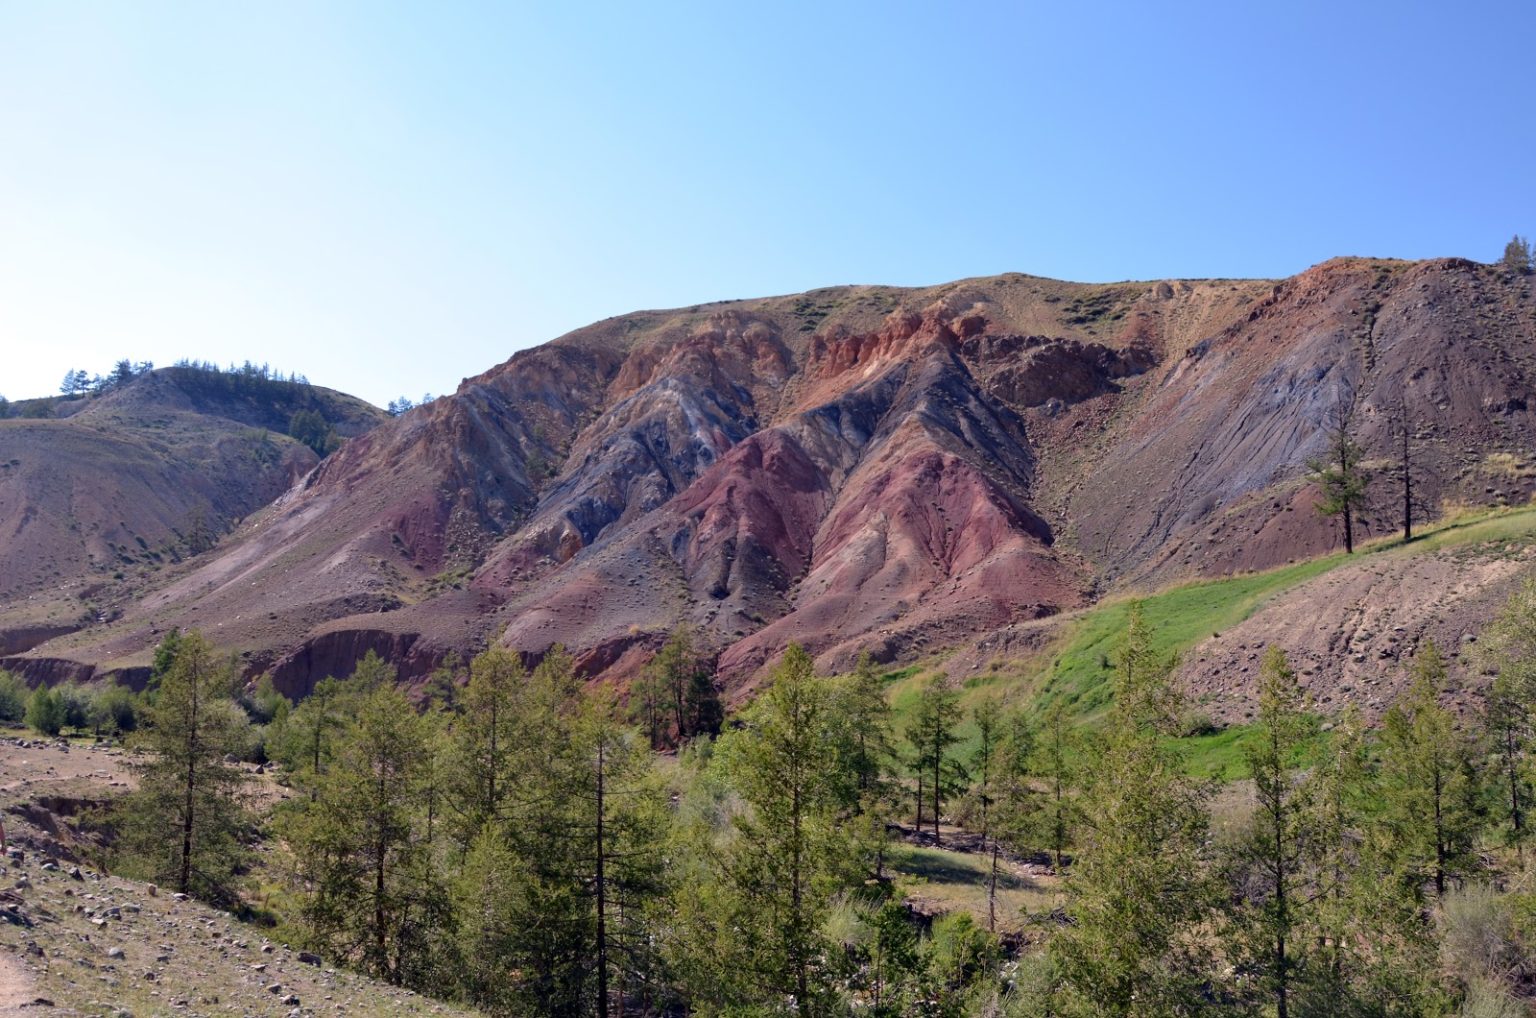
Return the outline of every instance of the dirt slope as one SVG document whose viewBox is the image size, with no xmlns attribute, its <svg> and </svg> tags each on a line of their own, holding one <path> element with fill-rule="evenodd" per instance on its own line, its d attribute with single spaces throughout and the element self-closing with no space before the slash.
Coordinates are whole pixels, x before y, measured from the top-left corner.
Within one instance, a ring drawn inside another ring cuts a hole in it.
<svg viewBox="0 0 1536 1018">
<path fill-rule="evenodd" d="M 0 1015 L 259 1015 L 277 1018 L 314 1015 L 394 1016 L 474 1014 L 332 966 L 268 938 L 261 927 L 163 889 L 100 872 L 70 851 L 68 812 L 108 798 L 132 778 L 121 751 L 14 738 L 0 737 L 0 808 L 15 855 L 0 857 Z"/>
<path fill-rule="evenodd" d="M 59 401 L 52 419 L 0 419 L 0 653 L 16 653 L 57 633 L 109 618 L 160 572 L 203 549 L 234 522 L 274 500 L 314 467 L 317 455 L 283 433 L 293 412 L 316 409 L 342 434 L 361 434 L 384 418 L 382 412 L 343 394 L 304 385 L 172 367 L 153 372 L 98 398 Z"/>
<path fill-rule="evenodd" d="M 1281 282 L 1213 280 L 1081 286 L 1013 274 L 913 290 L 861 286 L 612 318 L 515 357 L 442 399 L 355 439 L 196 568 L 165 583 L 110 624 L 51 641 L 12 663 L 37 676 L 140 666 L 167 625 L 199 625 L 294 693 L 375 649 L 395 659 L 407 677 L 423 674 L 449 650 L 473 650 L 494 637 L 535 657 L 557 641 L 572 647 L 589 674 L 630 675 L 680 619 L 697 624 L 734 692 L 747 690 L 786 641 L 801 640 L 831 669 L 865 648 L 890 661 L 973 643 L 1088 602 L 1100 593 L 1272 565 L 1334 547 L 1337 529 L 1314 512 L 1305 463 L 1322 452 L 1327 419 L 1352 406 L 1359 436 L 1382 473 L 1362 527 L 1368 536 L 1395 527 L 1397 497 L 1389 475 L 1399 417 L 1409 420 L 1421 513 L 1435 516 L 1444 502 L 1524 502 L 1533 490 L 1535 422 L 1528 407 L 1536 318 L 1528 281 L 1473 262 L 1338 259 Z"/>
</svg>

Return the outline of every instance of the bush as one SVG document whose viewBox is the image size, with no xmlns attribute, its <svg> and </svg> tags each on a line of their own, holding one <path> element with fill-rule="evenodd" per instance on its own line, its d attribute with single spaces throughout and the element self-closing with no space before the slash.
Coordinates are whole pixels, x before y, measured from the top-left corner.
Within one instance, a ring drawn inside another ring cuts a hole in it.
<svg viewBox="0 0 1536 1018">
<path fill-rule="evenodd" d="M 955 989 L 967 985 L 977 974 L 997 961 L 1000 952 L 997 938 L 976 924 L 969 913 L 955 912 L 944 915 L 934 922 L 928 952 L 928 966 L 931 976 L 948 988 Z"/>
<path fill-rule="evenodd" d="M 1522 959 L 1511 899 L 1487 884 L 1470 883 L 1463 887 L 1447 890 L 1437 921 L 1441 931 L 1440 955 L 1445 971 L 1455 977 L 1476 983 L 1481 976 L 1486 981 L 1505 981 L 1519 973 Z"/>
<path fill-rule="evenodd" d="M 0 671 L 0 722 L 13 723 L 21 722 L 25 716 L 28 694 L 27 687 L 18 676 L 6 671 Z"/>
<path fill-rule="evenodd" d="M 36 732 L 48 736 L 57 736 L 62 729 L 64 721 L 64 709 L 57 696 L 47 686 L 40 686 L 34 692 L 29 701 L 25 717 L 26 724 Z"/>
<path fill-rule="evenodd" d="M 60 711 L 61 727 L 82 731 L 91 727 L 91 698 L 87 692 L 73 682 L 55 688 L 54 695 Z"/>
<path fill-rule="evenodd" d="M 133 731 L 138 727 L 138 698 L 131 690 L 121 685 L 115 684 L 98 692 L 92 705 L 92 720 L 99 733 L 125 733 Z"/>
</svg>

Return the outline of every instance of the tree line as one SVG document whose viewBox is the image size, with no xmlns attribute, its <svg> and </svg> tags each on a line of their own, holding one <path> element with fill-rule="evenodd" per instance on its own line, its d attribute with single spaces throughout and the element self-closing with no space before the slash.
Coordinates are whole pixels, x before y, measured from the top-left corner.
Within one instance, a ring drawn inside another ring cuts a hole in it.
<svg viewBox="0 0 1536 1018">
<path fill-rule="evenodd" d="M 390 667 L 370 654 L 348 678 L 324 680 L 296 706 L 265 685 L 240 690 L 235 668 L 195 632 L 167 639 L 135 722 L 145 761 L 138 788 L 114 814 L 114 866 L 212 900 L 233 904 L 259 838 L 278 846 L 287 889 L 274 917 L 286 939 L 393 983 L 472 1003 L 493 1014 L 748 1013 L 912 1015 L 1518 1015 L 1529 993 L 1536 904 L 1528 879 L 1531 713 L 1536 700 L 1536 585 L 1520 591 L 1483 635 L 1479 662 L 1493 678 L 1481 712 L 1460 717 L 1447 706 L 1448 662 L 1428 639 L 1413 654 L 1405 693 L 1373 729 L 1350 711 L 1326 720 L 1280 649 L 1264 656 L 1245 755 L 1250 781 L 1223 788 L 1189 776 L 1177 738 L 1189 714 L 1140 610 L 1131 609 L 1106 716 L 1085 724 L 1061 704 L 1025 711 L 985 697 L 966 709 L 958 690 L 930 680 L 898 717 L 881 670 L 866 656 L 849 676 L 820 677 L 804 649 L 789 647 L 754 703 L 726 720 L 696 688 L 712 682 L 688 632 L 676 634 L 626 702 L 577 678 L 572 657 L 555 647 L 530 669 L 519 654 L 494 647 L 436 677 L 424 707 L 405 698 Z M 890 863 L 898 839 L 942 843 L 959 827 L 980 845 L 988 883 L 985 910 L 927 919 L 905 903 Z M 1027 858 L 1060 883 L 1059 906 L 1031 915 L 1003 915 L 997 880 Z M 249 809 L 246 775 L 229 754 L 272 758 L 294 794 L 268 817 Z"/>
</svg>

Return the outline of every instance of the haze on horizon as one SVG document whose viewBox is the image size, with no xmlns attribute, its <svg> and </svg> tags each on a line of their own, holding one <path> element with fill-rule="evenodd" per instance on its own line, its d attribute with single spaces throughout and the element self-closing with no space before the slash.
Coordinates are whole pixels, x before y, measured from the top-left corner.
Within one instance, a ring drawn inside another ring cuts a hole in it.
<svg viewBox="0 0 1536 1018">
<path fill-rule="evenodd" d="M 1511 233 L 1535 228 L 1527 48 L 1536 31 L 1530 4 L 1305 3 L 1285 12 L 1205 2 L 1158 10 L 1130 2 L 1070 9 L 1040 3 L 779 5 L 762 11 L 731 5 L 310 5 L 0 4 L 0 341 L 6 350 L 0 392 L 14 399 L 52 393 L 68 368 L 105 372 L 116 359 L 262 361 L 374 401 L 446 391 L 518 350 L 610 314 L 857 282 L 915 285 L 1009 270 L 1079 280 L 1288 275 L 1335 254 L 1495 259 Z"/>
</svg>

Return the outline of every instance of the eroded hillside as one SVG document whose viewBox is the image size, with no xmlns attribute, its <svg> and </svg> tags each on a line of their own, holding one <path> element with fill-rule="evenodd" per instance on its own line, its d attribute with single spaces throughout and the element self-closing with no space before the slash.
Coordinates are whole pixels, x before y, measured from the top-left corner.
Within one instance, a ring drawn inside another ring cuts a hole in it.
<svg viewBox="0 0 1536 1018">
<path fill-rule="evenodd" d="M 832 670 L 866 647 L 887 662 L 965 646 L 1086 604 L 1103 593 L 1280 564 L 1334 547 L 1336 526 L 1314 512 L 1306 460 L 1321 453 L 1329 418 L 1345 408 L 1380 475 L 1363 531 L 1381 535 L 1397 525 L 1397 420 L 1409 421 L 1420 514 L 1429 518 L 1450 502 L 1524 502 L 1532 490 L 1528 396 L 1536 338 L 1528 282 L 1461 259 L 1415 263 L 1351 259 L 1331 261 L 1283 282 L 1211 280 L 1079 286 L 1014 274 L 915 290 L 861 286 L 612 318 L 516 356 L 442 398 L 353 440 L 213 551 L 109 623 L 41 646 L 11 665 L 56 674 L 139 667 L 169 625 L 198 626 L 295 694 L 375 649 L 419 677 L 451 650 L 471 650 L 494 637 L 535 657 L 557 641 L 573 648 L 587 674 L 631 675 L 680 620 L 697 625 L 734 692 L 750 688 L 762 665 L 790 640 L 802 641 Z"/>
</svg>

